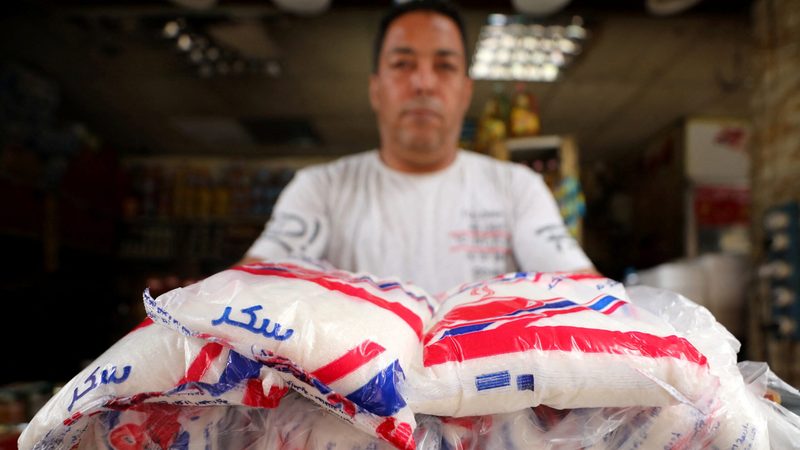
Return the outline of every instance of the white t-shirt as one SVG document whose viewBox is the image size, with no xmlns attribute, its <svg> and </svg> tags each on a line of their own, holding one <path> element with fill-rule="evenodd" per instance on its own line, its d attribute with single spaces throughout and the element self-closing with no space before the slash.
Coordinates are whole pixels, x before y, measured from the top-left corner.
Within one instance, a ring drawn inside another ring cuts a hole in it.
<svg viewBox="0 0 800 450">
<path fill-rule="evenodd" d="M 395 277 L 412 282 L 435 294 L 458 285 L 513 271 L 569 271 L 589 268 L 593 265 L 565 227 L 554 199 L 540 176 L 524 166 L 461 150 L 452 165 L 438 172 L 427 174 L 410 174 L 396 171 L 384 165 L 376 150 L 300 170 L 281 194 L 265 230 L 248 251 L 248 256 L 269 259 L 300 255 L 328 261 L 337 268 L 355 272 L 366 272 L 383 277 Z"/>
</svg>

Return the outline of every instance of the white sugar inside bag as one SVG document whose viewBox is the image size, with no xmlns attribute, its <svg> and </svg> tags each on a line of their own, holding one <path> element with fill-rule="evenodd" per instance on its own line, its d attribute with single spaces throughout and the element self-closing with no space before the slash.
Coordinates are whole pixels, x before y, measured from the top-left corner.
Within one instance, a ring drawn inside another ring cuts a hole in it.
<svg viewBox="0 0 800 450">
<path fill-rule="evenodd" d="M 695 399 L 718 384 L 709 373 L 706 358 L 668 324 L 630 304 L 620 284 L 601 277 L 578 274 L 513 273 L 462 287 L 451 292 L 437 312 L 427 333 L 409 397 L 414 410 L 421 413 L 448 416 L 465 416 L 511 412 L 538 405 L 546 405 L 558 409 L 670 405 L 681 399 Z"/>
</svg>

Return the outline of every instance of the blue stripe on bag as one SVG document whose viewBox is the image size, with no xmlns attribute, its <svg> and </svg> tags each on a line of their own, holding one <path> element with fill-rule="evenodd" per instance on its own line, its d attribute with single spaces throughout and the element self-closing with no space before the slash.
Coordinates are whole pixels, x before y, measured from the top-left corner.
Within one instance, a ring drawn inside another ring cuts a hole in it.
<svg viewBox="0 0 800 450">
<path fill-rule="evenodd" d="M 397 384 L 399 380 L 405 376 L 399 363 L 396 359 L 393 363 L 370 380 L 357 390 L 346 396 L 346 398 L 368 411 L 379 416 L 390 416 L 406 405 L 404 400 L 397 389 Z"/>
<path fill-rule="evenodd" d="M 588 307 L 592 309 L 598 311 L 604 308 L 614 301 L 619 299 L 611 295 L 607 295 L 596 301 L 594 304 L 593 304 Z"/>
</svg>

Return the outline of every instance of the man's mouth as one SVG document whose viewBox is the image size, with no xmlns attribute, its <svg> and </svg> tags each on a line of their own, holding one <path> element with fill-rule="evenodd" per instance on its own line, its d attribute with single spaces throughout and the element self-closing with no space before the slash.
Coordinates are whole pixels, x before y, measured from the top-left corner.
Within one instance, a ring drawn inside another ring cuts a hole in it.
<svg viewBox="0 0 800 450">
<path fill-rule="evenodd" d="M 420 120 L 431 120 L 438 119 L 442 116 L 438 112 L 432 109 L 424 108 L 413 108 L 405 111 L 404 115 Z"/>
</svg>

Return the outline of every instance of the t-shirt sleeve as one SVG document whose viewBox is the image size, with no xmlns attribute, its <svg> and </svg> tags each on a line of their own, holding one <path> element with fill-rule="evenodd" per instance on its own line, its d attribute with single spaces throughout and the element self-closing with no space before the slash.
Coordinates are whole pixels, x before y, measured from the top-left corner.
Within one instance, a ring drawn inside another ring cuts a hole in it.
<svg viewBox="0 0 800 450">
<path fill-rule="evenodd" d="M 541 176 L 522 166 L 515 166 L 512 171 L 512 190 L 514 199 L 513 252 L 520 271 L 575 271 L 592 269 L 593 265 L 576 240 L 572 237 L 564 223 L 555 200 Z"/>
<path fill-rule="evenodd" d="M 306 169 L 299 171 L 279 196 L 270 219 L 265 226 L 264 230 L 248 250 L 245 256 L 267 260 L 274 260 L 294 256 L 322 259 L 327 246 L 329 224 L 326 212 L 324 179 L 318 171 Z"/>
</svg>

